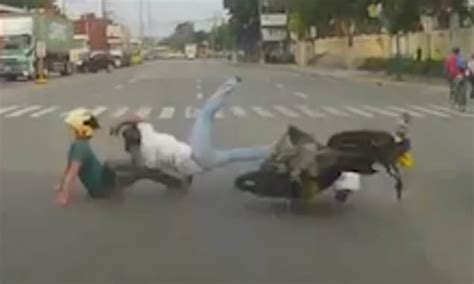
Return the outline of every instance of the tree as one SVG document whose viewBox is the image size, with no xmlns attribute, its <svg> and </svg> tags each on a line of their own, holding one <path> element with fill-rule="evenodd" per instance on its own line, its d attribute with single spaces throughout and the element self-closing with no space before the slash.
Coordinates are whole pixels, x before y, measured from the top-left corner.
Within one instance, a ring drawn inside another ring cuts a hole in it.
<svg viewBox="0 0 474 284">
<path fill-rule="evenodd" d="M 184 22 L 177 25 L 173 34 L 164 40 L 163 43 L 168 45 L 174 48 L 179 50 L 183 50 L 186 44 L 195 42 L 195 36 L 194 25 L 190 22 Z"/>
<path fill-rule="evenodd" d="M 56 1 L 52 0 L 0 0 L 0 4 L 3 4 L 17 7 L 22 8 L 36 9 L 37 8 L 46 8 L 50 9 L 55 7 L 54 2 Z"/>
<path fill-rule="evenodd" d="M 211 37 L 213 38 L 214 44 L 214 49 L 219 50 L 230 50 L 234 49 L 235 45 L 235 40 L 236 38 L 234 32 L 233 34 L 233 29 L 230 23 L 226 23 L 217 27 L 217 28 L 212 31 Z"/>
<path fill-rule="evenodd" d="M 251 54 L 256 52 L 258 49 L 258 43 L 260 39 L 260 31 L 259 8 L 258 9 L 259 1 L 257 0 L 224 0 L 224 7 L 228 9 L 231 15 L 230 21 L 230 26 L 235 37 L 237 46 L 242 49 Z"/>
<path fill-rule="evenodd" d="M 206 41 L 209 41 L 211 36 L 211 34 L 205 31 L 201 30 L 196 32 L 195 31 L 194 38 L 196 43 L 200 44 Z"/>
</svg>

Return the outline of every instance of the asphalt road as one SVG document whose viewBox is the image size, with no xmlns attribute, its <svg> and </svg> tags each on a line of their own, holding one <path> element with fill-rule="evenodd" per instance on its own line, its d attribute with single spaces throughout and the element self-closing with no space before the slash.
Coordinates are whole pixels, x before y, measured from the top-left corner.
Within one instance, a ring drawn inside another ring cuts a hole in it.
<svg viewBox="0 0 474 284">
<path fill-rule="evenodd" d="M 1 283 L 320 283 L 473 283 L 473 223 L 474 115 L 460 115 L 445 109 L 445 96 L 425 86 L 379 85 L 368 82 L 309 76 L 280 69 L 249 65 L 231 65 L 215 62 L 156 62 L 145 65 L 106 73 L 52 79 L 46 86 L 38 86 L 28 82 L 0 83 Z M 290 212 L 283 200 L 263 200 L 237 191 L 232 185 L 235 175 L 259 166 L 253 163 L 232 165 L 199 177 L 188 193 L 171 192 L 151 183 L 143 182 L 129 190 L 123 200 L 92 201 L 79 184 L 71 208 L 61 209 L 53 204 L 53 188 L 63 170 L 69 138 L 60 116 L 78 105 L 93 108 L 100 116 L 104 129 L 94 139 L 94 147 L 102 159 L 122 155 L 119 142 L 107 136 L 106 128 L 114 121 L 135 113 L 147 116 L 159 130 L 171 133 L 184 140 L 192 124 L 194 112 L 224 79 L 233 74 L 240 74 L 245 80 L 231 97 L 216 123 L 215 138 L 217 146 L 228 147 L 271 143 L 290 123 L 311 131 L 323 142 L 335 131 L 363 128 L 393 130 L 398 113 L 409 110 L 415 117 L 410 131 L 414 143 L 415 169 L 405 173 L 407 190 L 401 203 L 396 201 L 392 180 L 383 174 L 363 179 L 364 188 L 345 205 L 336 205 L 330 192 L 320 196 L 310 211 Z"/>
</svg>

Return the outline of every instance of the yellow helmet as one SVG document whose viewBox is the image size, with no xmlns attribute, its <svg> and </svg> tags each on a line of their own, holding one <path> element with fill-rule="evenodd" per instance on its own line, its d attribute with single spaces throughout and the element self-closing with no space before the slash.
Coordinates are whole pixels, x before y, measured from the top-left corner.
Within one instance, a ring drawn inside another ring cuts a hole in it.
<svg viewBox="0 0 474 284">
<path fill-rule="evenodd" d="M 88 110 L 83 108 L 79 108 L 69 112 L 64 121 L 68 125 L 75 130 L 77 136 L 84 138 L 92 137 L 94 133 L 94 130 L 100 128 L 100 127 L 96 118 L 92 112 Z"/>
</svg>

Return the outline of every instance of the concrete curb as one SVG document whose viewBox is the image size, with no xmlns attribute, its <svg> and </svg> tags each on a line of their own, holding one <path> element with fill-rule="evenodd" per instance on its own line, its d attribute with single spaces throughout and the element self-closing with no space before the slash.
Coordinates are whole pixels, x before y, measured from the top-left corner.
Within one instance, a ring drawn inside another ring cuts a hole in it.
<svg viewBox="0 0 474 284">
<path fill-rule="evenodd" d="M 368 72 L 368 71 L 328 69 L 304 68 L 296 66 L 287 66 L 286 68 L 289 70 L 306 74 L 318 76 L 357 81 L 362 82 L 370 82 L 379 85 L 395 86 L 404 87 L 423 87 L 442 92 L 448 92 L 449 88 L 447 84 L 443 84 L 439 82 L 428 82 L 427 80 L 419 79 L 421 81 L 397 81 L 385 75 L 374 73 Z"/>
<path fill-rule="evenodd" d="M 307 67 L 302 67 L 294 65 L 280 65 L 258 64 L 253 64 L 265 68 L 269 68 L 289 71 L 307 75 L 314 76 L 348 80 L 359 82 L 373 83 L 380 86 L 384 85 L 387 86 L 410 87 L 422 87 L 438 92 L 444 93 L 449 92 L 449 88 L 447 84 L 443 84 L 442 80 L 431 82 L 425 81 L 421 78 L 417 81 L 397 81 L 382 74 L 365 71 L 355 70 L 333 69 L 327 69 Z M 252 63 L 239 63 L 236 64 L 252 65 Z"/>
</svg>

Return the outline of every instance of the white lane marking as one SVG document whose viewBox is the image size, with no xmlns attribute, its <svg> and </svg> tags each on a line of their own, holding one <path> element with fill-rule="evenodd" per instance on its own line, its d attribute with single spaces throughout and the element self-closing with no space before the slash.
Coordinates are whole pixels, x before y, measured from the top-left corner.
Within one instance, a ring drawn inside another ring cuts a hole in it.
<svg viewBox="0 0 474 284">
<path fill-rule="evenodd" d="M 117 90 L 123 89 L 125 87 L 123 85 L 119 84 L 120 85 L 116 85 L 115 88 Z"/>
<path fill-rule="evenodd" d="M 222 110 L 218 111 L 216 114 L 216 118 L 220 119 L 224 118 L 224 114 Z"/>
<path fill-rule="evenodd" d="M 121 117 L 127 113 L 129 109 L 128 107 L 122 107 L 120 108 L 112 114 L 113 119 L 114 118 L 118 118 Z"/>
<path fill-rule="evenodd" d="M 18 108 L 20 106 L 14 105 L 12 106 L 11 106 L 0 108 L 0 115 L 1 115 L 10 111 L 12 111 Z"/>
<path fill-rule="evenodd" d="M 474 117 L 474 114 L 470 113 L 464 113 L 451 109 L 448 107 L 447 107 L 436 105 L 431 104 L 430 107 L 437 110 L 446 112 L 454 114 L 458 116 L 464 117 L 468 117 L 470 118 Z"/>
<path fill-rule="evenodd" d="M 185 118 L 188 119 L 192 119 L 197 117 L 197 115 L 198 109 L 197 109 L 194 107 L 188 106 L 187 108 L 186 106 L 185 113 Z"/>
<path fill-rule="evenodd" d="M 307 99 L 308 97 L 308 95 L 302 92 L 295 92 L 294 95 L 295 96 L 303 99 Z"/>
<path fill-rule="evenodd" d="M 38 105 L 34 105 L 36 106 L 32 106 L 21 109 L 9 114 L 4 117 L 9 118 L 14 118 L 19 117 L 27 113 L 32 112 L 38 110 L 42 108 L 42 106 Z"/>
<path fill-rule="evenodd" d="M 175 108 L 173 107 L 164 107 L 161 112 L 159 116 L 159 119 L 170 119 L 174 116 L 175 112 Z"/>
<path fill-rule="evenodd" d="M 299 114 L 288 108 L 283 106 L 274 106 L 275 109 L 284 115 L 291 118 L 296 118 L 300 117 Z"/>
<path fill-rule="evenodd" d="M 327 116 L 323 114 L 314 110 L 309 108 L 308 106 L 304 105 L 298 105 L 294 107 L 299 110 L 304 114 L 312 118 L 322 118 Z"/>
<path fill-rule="evenodd" d="M 282 84 L 276 84 L 276 87 L 279 89 L 283 89 L 284 87 L 284 85 Z"/>
<path fill-rule="evenodd" d="M 391 117 L 399 117 L 400 115 L 396 113 L 383 109 L 376 107 L 375 107 L 368 105 L 367 105 L 362 106 L 366 109 L 379 114 Z"/>
<path fill-rule="evenodd" d="M 332 107 L 331 107 L 326 106 L 321 108 L 325 110 L 325 111 L 333 115 L 341 117 L 349 117 L 350 115 L 345 112 L 344 112 Z"/>
<path fill-rule="evenodd" d="M 137 82 L 138 80 L 138 78 L 133 78 L 128 81 L 129 84 L 133 84 Z"/>
<path fill-rule="evenodd" d="M 230 108 L 231 111 L 234 116 L 242 118 L 243 117 L 247 117 L 247 113 L 246 112 L 242 107 L 235 106 Z"/>
<path fill-rule="evenodd" d="M 58 106 L 53 106 L 48 108 L 32 114 L 31 113 L 30 117 L 35 118 L 37 118 L 47 114 L 53 112 L 59 108 Z"/>
<path fill-rule="evenodd" d="M 143 107 L 139 109 L 136 113 L 136 115 L 142 118 L 146 118 L 149 117 L 152 111 L 152 109 L 148 107 Z"/>
<path fill-rule="evenodd" d="M 59 116 L 61 117 L 66 117 L 68 114 L 77 109 L 86 109 L 85 107 L 81 106 L 80 107 L 74 108 L 68 111 L 64 112 Z"/>
<path fill-rule="evenodd" d="M 411 116 L 421 118 L 427 117 L 425 115 L 415 111 L 411 110 L 410 109 L 397 106 L 389 106 L 390 109 L 401 113 L 407 113 Z"/>
<path fill-rule="evenodd" d="M 373 118 L 374 116 L 374 115 L 370 113 L 352 106 L 347 106 L 344 108 L 351 112 L 357 115 L 359 115 L 368 118 Z"/>
<path fill-rule="evenodd" d="M 93 111 L 92 109 L 92 113 L 96 116 L 99 116 L 104 113 L 107 109 L 107 107 L 103 106 L 100 106 L 96 107 Z"/>
<path fill-rule="evenodd" d="M 418 111 L 426 113 L 432 115 L 445 118 L 450 118 L 451 116 L 445 113 L 433 110 L 416 105 L 410 105 L 409 107 Z"/>
<path fill-rule="evenodd" d="M 204 94 L 201 92 L 200 91 L 197 95 L 197 99 L 202 100 L 204 98 Z"/>
<path fill-rule="evenodd" d="M 266 118 L 272 118 L 275 116 L 270 112 L 268 111 L 263 108 L 258 106 L 255 106 L 251 108 L 260 116 Z"/>
</svg>

